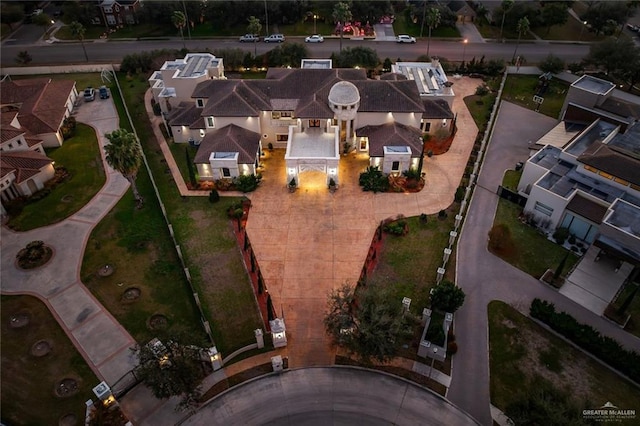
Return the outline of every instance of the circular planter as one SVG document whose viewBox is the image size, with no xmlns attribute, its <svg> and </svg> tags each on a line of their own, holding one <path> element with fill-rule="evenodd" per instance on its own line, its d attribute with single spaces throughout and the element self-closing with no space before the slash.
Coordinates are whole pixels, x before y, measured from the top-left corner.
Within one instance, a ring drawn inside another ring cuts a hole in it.
<svg viewBox="0 0 640 426">
<path fill-rule="evenodd" d="M 25 312 L 20 312 L 10 317 L 10 327 L 13 328 L 20 328 L 24 327 L 28 325 L 30 321 L 30 317 L 29 313 Z"/>
<path fill-rule="evenodd" d="M 148 328 L 152 330 L 162 330 L 167 328 L 168 324 L 168 319 L 165 315 L 161 314 L 154 314 L 148 319 L 147 324 Z"/>
<path fill-rule="evenodd" d="M 123 293 L 121 300 L 124 304 L 132 303 L 136 302 L 139 298 L 141 294 L 141 290 L 139 288 L 135 287 L 128 287 Z"/>
<path fill-rule="evenodd" d="M 33 344 L 30 351 L 31 355 L 37 357 L 41 357 L 45 356 L 51 352 L 53 347 L 50 341 L 44 340 L 40 340 Z"/>
<path fill-rule="evenodd" d="M 72 378 L 65 378 L 56 382 L 54 391 L 56 396 L 62 398 L 72 396 L 78 392 L 78 383 L 76 379 Z"/>
<path fill-rule="evenodd" d="M 99 268 L 98 273 L 99 277 L 107 277 L 113 274 L 115 270 L 115 267 L 111 265 L 107 264 Z"/>
<path fill-rule="evenodd" d="M 30 259 L 26 256 L 22 258 L 20 255 L 24 249 L 19 252 L 16 258 L 16 264 L 19 269 L 28 270 L 35 269 L 45 265 L 50 261 L 53 256 L 54 252 L 52 247 L 46 245 L 42 245 L 43 252 L 39 258 L 35 259 Z"/>
<path fill-rule="evenodd" d="M 61 198 L 61 202 L 66 203 L 70 203 L 74 198 L 74 196 L 70 194 L 67 194 Z"/>
</svg>

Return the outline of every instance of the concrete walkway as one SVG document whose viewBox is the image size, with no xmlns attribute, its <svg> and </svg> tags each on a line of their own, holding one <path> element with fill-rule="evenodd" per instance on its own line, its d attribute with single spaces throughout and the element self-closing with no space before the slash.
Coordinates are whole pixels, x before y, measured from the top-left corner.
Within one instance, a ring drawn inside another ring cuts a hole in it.
<svg viewBox="0 0 640 426">
<path fill-rule="evenodd" d="M 111 385 L 134 367 L 136 361 L 129 348 L 135 345 L 135 341 L 87 289 L 79 278 L 84 250 L 91 231 L 127 191 L 129 184 L 120 174 L 109 167 L 104 160 L 104 150 L 100 149 L 107 176 L 104 185 L 92 200 L 74 215 L 56 224 L 26 232 L 16 233 L 2 226 L 0 239 L 2 280 L 1 294 L 29 294 L 37 297 L 45 303 L 98 378 Z M 101 148 L 108 142 L 104 135 L 118 128 L 118 117 L 113 101 L 98 100 L 88 103 L 81 103 L 76 119 L 80 122 L 89 124 L 96 130 Z M 20 270 L 15 263 L 15 254 L 32 240 L 41 240 L 54 249 L 54 255 L 51 261 L 42 267 L 32 270 Z"/>
<path fill-rule="evenodd" d="M 466 39 L 470 43 L 485 43 L 485 40 L 477 28 L 475 24 L 466 22 L 464 23 L 460 22 L 456 22 L 456 26 L 463 40 Z"/>
</svg>

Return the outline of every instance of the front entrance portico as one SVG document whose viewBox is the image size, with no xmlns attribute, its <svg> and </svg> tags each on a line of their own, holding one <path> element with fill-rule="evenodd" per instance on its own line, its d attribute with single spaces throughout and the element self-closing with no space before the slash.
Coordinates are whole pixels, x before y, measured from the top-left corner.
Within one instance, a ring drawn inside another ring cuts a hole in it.
<svg viewBox="0 0 640 426">
<path fill-rule="evenodd" d="M 287 183 L 295 180 L 297 186 L 301 186 L 304 172 L 320 172 L 326 175 L 325 184 L 328 185 L 331 178 L 338 185 L 339 143 L 339 130 L 337 126 L 327 126 L 327 132 L 322 128 L 308 128 L 303 130 L 300 126 L 290 126 L 289 133 L 289 138 L 285 155 Z"/>
</svg>

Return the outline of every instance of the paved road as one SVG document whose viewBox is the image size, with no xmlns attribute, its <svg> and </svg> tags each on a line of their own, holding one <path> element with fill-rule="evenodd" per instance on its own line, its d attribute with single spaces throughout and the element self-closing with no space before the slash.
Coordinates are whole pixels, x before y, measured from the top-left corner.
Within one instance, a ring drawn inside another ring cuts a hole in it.
<svg viewBox="0 0 640 426">
<path fill-rule="evenodd" d="M 491 300 L 503 300 L 526 314 L 533 298 L 541 298 L 555 303 L 557 308 L 573 315 L 578 321 L 589 324 L 629 348 L 640 352 L 640 340 L 560 294 L 554 290 L 488 252 L 486 248 L 487 234 L 492 225 L 498 198 L 495 192 L 505 170 L 513 167 L 517 161 L 528 159 L 527 141 L 536 140 L 555 125 L 556 120 L 507 102 L 502 102 L 495 129 L 465 221 L 458 247 L 457 270 L 457 282 L 466 293 L 465 305 L 456 313 L 455 328 L 459 349 L 454 359 L 451 387 L 446 397 L 484 424 L 491 425 L 489 376 L 487 305 Z"/>
<path fill-rule="evenodd" d="M 21 42 L 20 40 L 8 39 L 3 42 L 0 54 L 0 63 L 5 67 L 15 65 L 15 59 L 19 51 L 27 50 L 33 59 L 32 65 L 84 63 L 84 56 L 81 43 L 73 42 L 48 44 L 42 43 Z M 86 46 L 89 62 L 120 63 L 124 55 L 146 51 L 167 48 L 180 50 L 183 46 L 181 40 L 146 41 L 86 41 Z M 452 41 L 432 40 L 430 46 L 430 54 L 454 61 L 461 61 L 463 56 L 469 61 L 474 56 L 478 59 L 483 56 L 487 59 L 511 59 L 515 48 L 514 43 L 481 43 L 469 42 L 465 49 L 462 42 Z M 550 52 L 562 58 L 568 63 L 580 61 L 589 52 L 589 46 L 585 44 L 575 44 L 521 43 L 517 51 L 529 62 L 535 62 L 544 59 Z M 412 60 L 426 53 L 427 40 L 422 40 L 415 44 L 399 44 L 390 41 L 344 40 L 343 47 L 363 46 L 376 50 L 380 58 Z M 240 43 L 235 39 L 186 40 L 186 46 L 192 51 L 201 51 L 228 48 L 239 48 L 252 53 L 255 47 L 249 43 Z M 322 44 L 306 45 L 311 58 L 327 58 L 333 53 L 339 51 L 339 40 L 328 39 Z M 272 44 L 258 43 L 257 52 L 260 55 L 274 48 Z M 288 40 L 302 42 L 302 39 L 289 38 Z"/>
<path fill-rule="evenodd" d="M 273 425 L 362 425 L 452 425 L 459 426 L 479 424 L 444 398 L 412 382 L 380 372 L 348 367 L 291 369 L 280 374 L 272 374 L 240 385 L 217 397 L 182 424 L 191 426 L 202 425 L 256 424 Z"/>
</svg>

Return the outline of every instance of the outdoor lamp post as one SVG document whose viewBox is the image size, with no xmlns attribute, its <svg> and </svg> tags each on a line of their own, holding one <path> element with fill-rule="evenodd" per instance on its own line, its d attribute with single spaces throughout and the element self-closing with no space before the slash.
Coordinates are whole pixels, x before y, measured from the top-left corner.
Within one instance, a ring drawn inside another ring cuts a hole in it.
<svg viewBox="0 0 640 426">
<path fill-rule="evenodd" d="M 317 26 L 316 24 L 318 16 L 319 15 L 315 14 L 313 15 L 314 21 L 314 30 L 313 34 L 317 34 Z"/>
<path fill-rule="evenodd" d="M 580 30 L 579 41 L 583 40 L 582 39 L 583 33 L 585 26 L 586 28 L 587 22 L 588 21 L 582 21 L 581 32 Z"/>
<path fill-rule="evenodd" d="M 432 376 L 433 366 L 434 368 L 435 357 L 437 354 L 438 349 L 435 346 L 433 349 L 433 354 L 432 361 L 430 369 L 429 378 L 433 377 Z"/>
<path fill-rule="evenodd" d="M 462 63 L 464 63 L 465 62 L 466 48 L 468 41 L 468 39 L 464 39 L 463 42 L 463 48 Z"/>
</svg>

